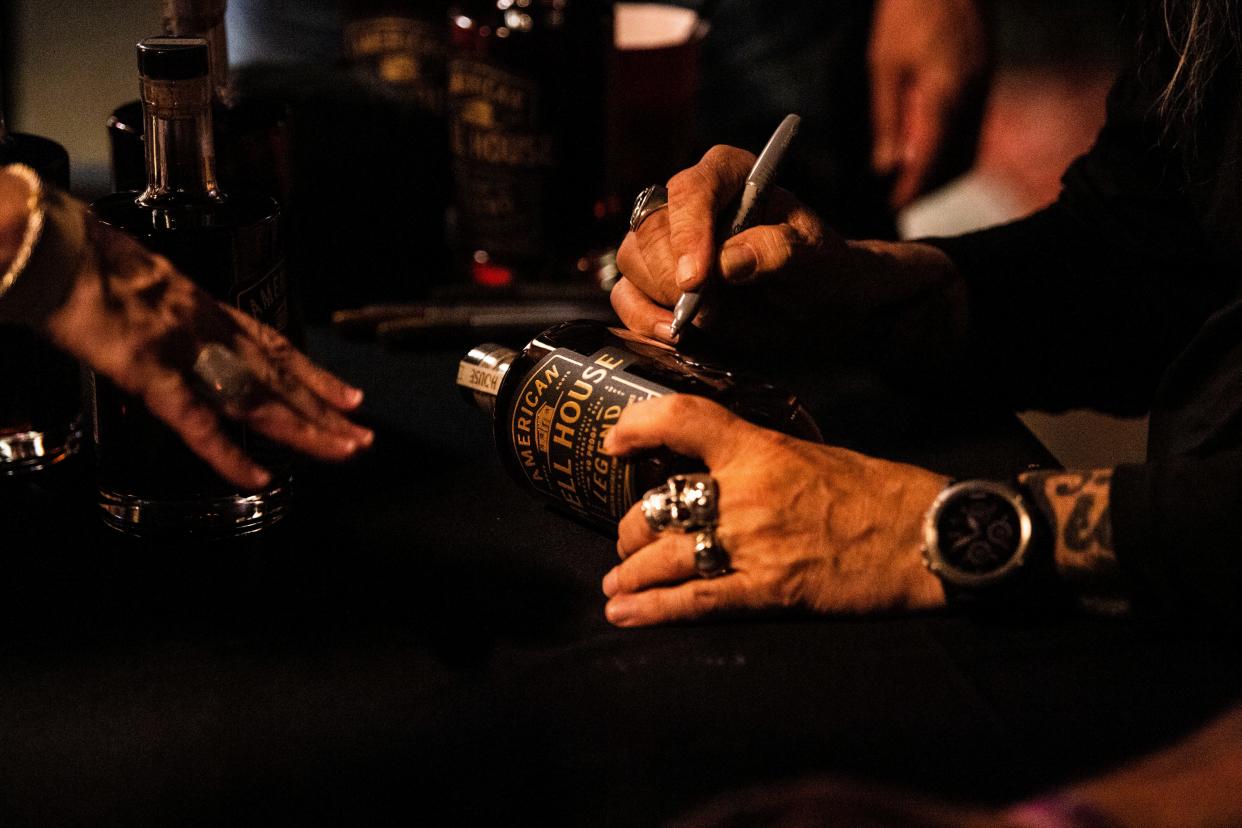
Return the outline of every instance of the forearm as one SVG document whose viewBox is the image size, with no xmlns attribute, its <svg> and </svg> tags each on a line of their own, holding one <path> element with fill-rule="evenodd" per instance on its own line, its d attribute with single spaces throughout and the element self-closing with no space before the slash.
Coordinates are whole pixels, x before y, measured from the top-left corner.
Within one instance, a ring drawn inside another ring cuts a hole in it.
<svg viewBox="0 0 1242 828">
<path fill-rule="evenodd" d="M 1083 471 L 1033 471 L 1022 474 L 1019 479 L 1048 527 L 1056 575 L 1060 583 L 1082 609 L 1101 614 L 1115 615 L 1129 613 L 1130 601 L 1115 549 L 1110 502 L 1110 488 L 1113 472 L 1109 468 Z"/>
<path fill-rule="evenodd" d="M 85 206 L 66 194 L 44 187 L 32 171 L 19 165 L 0 168 L 0 324 L 18 324 L 44 331 L 48 317 L 64 303 L 89 247 Z"/>
</svg>

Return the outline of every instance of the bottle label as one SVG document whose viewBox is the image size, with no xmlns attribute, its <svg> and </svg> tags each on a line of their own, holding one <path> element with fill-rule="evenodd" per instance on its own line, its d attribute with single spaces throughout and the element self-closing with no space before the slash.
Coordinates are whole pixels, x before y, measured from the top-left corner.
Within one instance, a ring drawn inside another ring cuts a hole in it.
<svg viewBox="0 0 1242 828">
<path fill-rule="evenodd" d="M 288 331 L 289 323 L 288 290 L 284 259 L 275 264 L 269 271 L 240 290 L 236 293 L 235 304 L 237 308 L 272 328 L 283 333 Z"/>
<path fill-rule="evenodd" d="M 381 82 L 408 94 L 419 108 L 436 116 L 442 116 L 445 108 L 444 94 L 447 45 L 442 27 L 412 17 L 392 15 L 356 20 L 347 24 L 345 30 L 346 59 L 365 70 Z"/>
<path fill-rule="evenodd" d="M 558 160 L 554 136 L 539 124 L 539 87 L 533 80 L 476 60 L 458 59 L 449 63 L 450 145 L 453 156 L 459 218 L 466 243 L 491 252 L 528 257 L 538 256 L 544 247 L 543 217 L 550 184 L 550 170 Z"/>
<path fill-rule="evenodd" d="M 563 348 L 551 352 L 536 365 L 514 395 L 508 423 L 513 451 L 519 467 L 531 486 L 584 516 L 617 520 L 642 493 L 633 491 L 632 463 L 603 453 L 602 441 L 626 408 L 632 403 L 672 393 L 670 389 L 632 375 L 624 367 L 635 356 L 618 348 L 605 348 L 588 357 Z"/>
</svg>

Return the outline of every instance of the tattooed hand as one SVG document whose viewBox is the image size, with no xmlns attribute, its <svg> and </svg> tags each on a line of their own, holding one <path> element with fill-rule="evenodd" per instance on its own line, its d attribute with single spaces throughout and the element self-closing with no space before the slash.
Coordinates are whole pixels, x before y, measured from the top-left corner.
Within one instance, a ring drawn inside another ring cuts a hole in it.
<svg viewBox="0 0 1242 828">
<path fill-rule="evenodd" d="M 139 399 L 181 436 L 189 447 L 223 477 L 244 488 L 260 488 L 268 483 L 271 475 L 245 455 L 222 431 L 222 414 L 318 459 L 343 460 L 373 441 L 373 433 L 352 423 L 341 413 L 358 407 L 363 394 L 307 360 L 281 335 L 239 311 L 217 302 L 182 275 L 164 258 L 150 253 L 128 237 L 90 220 L 90 244 L 66 301 L 46 320 L 46 331 L 55 344 Z M 236 353 L 254 378 L 251 392 L 244 401 L 216 408 L 193 388 L 191 369 L 200 350 L 208 343 L 220 343 Z"/>
<path fill-rule="evenodd" d="M 1106 614 L 1123 614 L 1129 610 L 1113 545 L 1110 511 L 1111 469 L 1082 471 L 1036 471 L 1023 474 L 1021 480 L 1053 527 L 1055 544 L 1055 564 L 1059 577 L 1070 589 L 1085 609 Z"/>
</svg>

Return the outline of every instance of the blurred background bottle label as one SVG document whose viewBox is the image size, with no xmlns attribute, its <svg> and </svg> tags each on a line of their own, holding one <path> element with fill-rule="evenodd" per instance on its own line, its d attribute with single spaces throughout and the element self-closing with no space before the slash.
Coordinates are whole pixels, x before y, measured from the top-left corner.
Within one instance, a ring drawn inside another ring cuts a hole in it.
<svg viewBox="0 0 1242 828">
<path fill-rule="evenodd" d="M 537 120 L 539 88 L 533 80 L 477 61 L 461 59 L 449 63 L 450 139 L 457 194 L 458 218 L 465 236 L 494 255 L 537 256 L 544 247 L 546 233 L 543 223 L 549 170 L 556 164 L 555 136 L 540 130 Z"/>
<path fill-rule="evenodd" d="M 431 114 L 441 117 L 445 111 L 445 66 L 447 51 L 443 26 L 409 16 L 388 15 L 348 21 L 344 30 L 344 53 L 347 61 L 370 76 L 410 97 L 417 106 Z"/>
</svg>

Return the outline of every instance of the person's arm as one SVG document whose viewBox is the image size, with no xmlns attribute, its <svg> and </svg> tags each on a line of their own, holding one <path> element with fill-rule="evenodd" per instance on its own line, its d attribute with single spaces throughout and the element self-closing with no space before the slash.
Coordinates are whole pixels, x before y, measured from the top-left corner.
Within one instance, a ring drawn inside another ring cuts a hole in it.
<svg viewBox="0 0 1242 828">
<path fill-rule="evenodd" d="M 891 181 L 890 204 L 898 210 L 933 186 L 968 168 L 974 156 L 989 74 L 989 49 L 987 29 L 977 0 L 877 0 L 867 55 L 870 73 L 873 144 L 873 166 L 877 174 Z"/>
<path fill-rule="evenodd" d="M 0 324 L 22 324 L 39 332 L 57 346 L 141 400 L 219 474 L 240 486 L 259 488 L 271 477 L 224 434 L 222 416 L 244 422 L 260 432 L 319 459 L 342 460 L 372 443 L 373 433 L 350 422 L 343 414 L 359 406 L 363 394 L 312 363 L 277 332 L 216 301 L 181 274 L 167 260 L 90 218 L 82 202 L 43 186 L 29 168 L 9 167 L 0 171 Z M 246 397 L 237 400 L 213 399 L 196 383 L 195 363 L 209 344 L 229 351 L 235 369 L 248 377 Z"/>
<path fill-rule="evenodd" d="M 747 423 L 719 406 L 697 397 L 670 396 L 630 406 L 606 437 L 604 449 L 617 456 L 661 446 L 703 461 L 720 488 L 718 540 L 730 558 L 730 573 L 708 581 L 699 580 L 694 565 L 694 538 L 688 534 L 654 532 L 637 505 L 618 524 L 619 564 L 603 579 L 607 618 L 618 626 L 641 626 L 732 612 L 798 609 L 819 613 L 852 614 L 931 609 L 945 605 L 945 590 L 923 563 L 923 517 L 949 479 L 929 470 L 801 441 Z M 1080 472 L 1029 471 L 1020 478 L 1051 533 L 1056 586 L 1033 585 L 1032 603 L 1058 609 L 1067 595 L 1087 611 L 1116 614 L 1128 611 L 1134 573 L 1124 571 L 1114 547 L 1110 509 L 1110 470 Z"/>
</svg>

